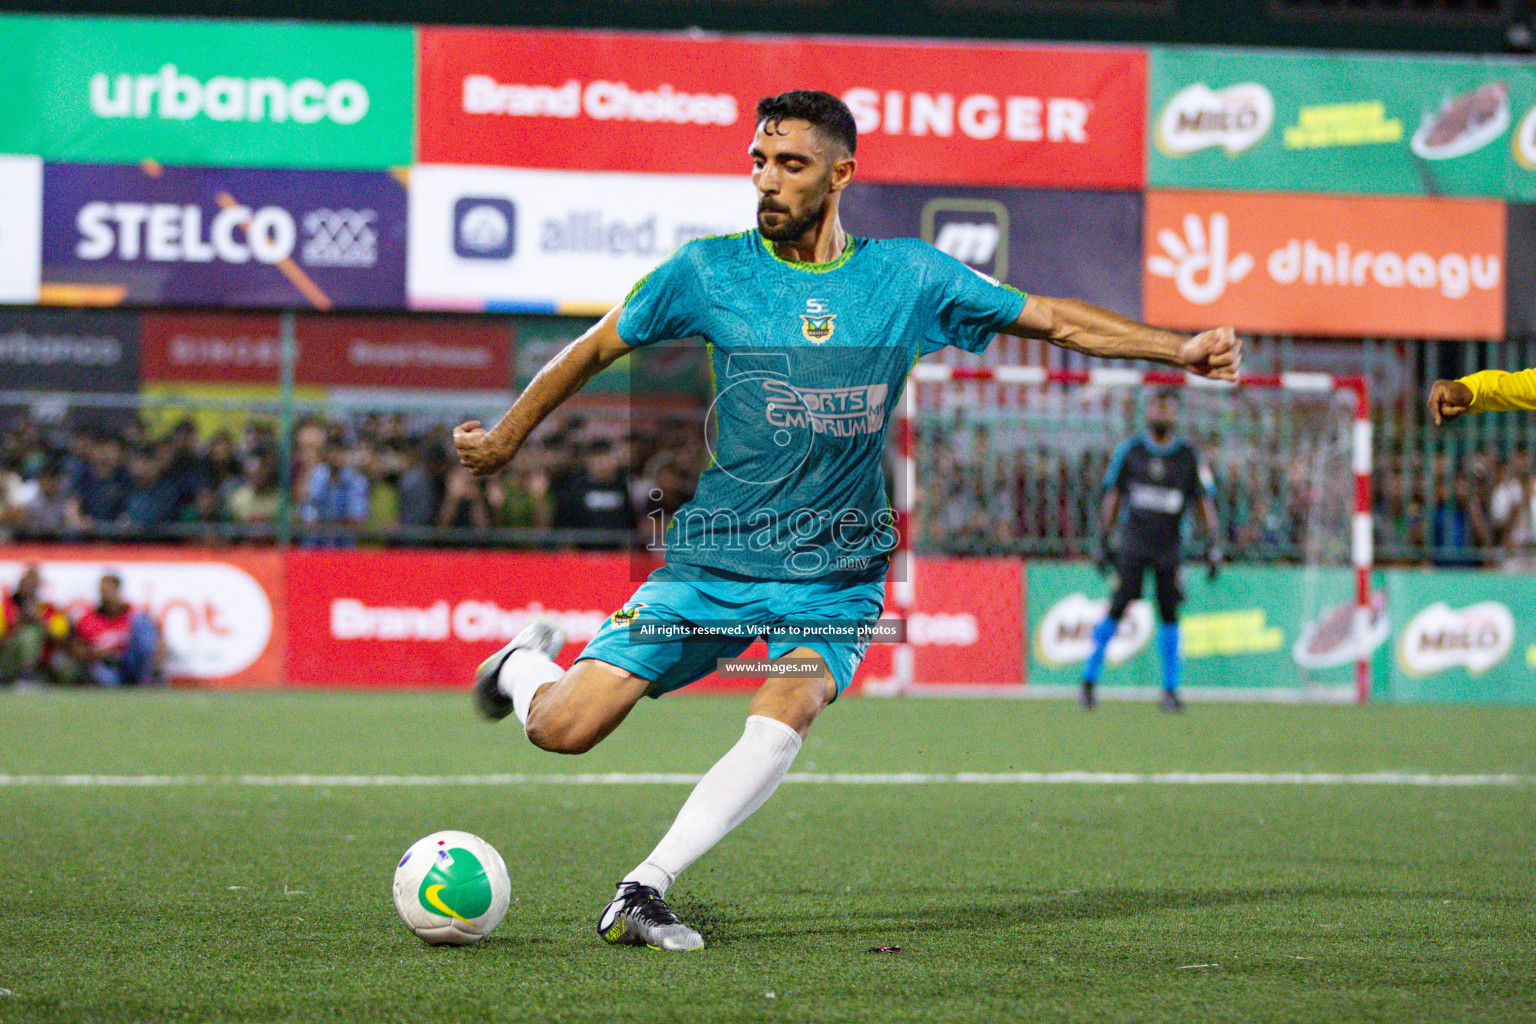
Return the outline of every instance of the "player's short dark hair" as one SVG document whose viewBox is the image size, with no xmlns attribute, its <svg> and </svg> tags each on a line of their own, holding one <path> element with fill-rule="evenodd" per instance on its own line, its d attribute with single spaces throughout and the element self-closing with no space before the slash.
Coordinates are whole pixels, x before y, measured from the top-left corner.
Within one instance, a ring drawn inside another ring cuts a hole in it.
<svg viewBox="0 0 1536 1024">
<path fill-rule="evenodd" d="M 810 90 L 793 90 L 760 99 L 756 106 L 756 117 L 758 125 L 792 119 L 806 121 L 825 136 L 841 144 L 850 156 L 856 152 L 857 128 L 851 111 L 841 99 L 826 92 Z"/>
<path fill-rule="evenodd" d="M 1182 404 L 1182 395 L 1179 388 L 1165 386 L 1160 387 L 1153 391 L 1150 397 L 1152 401 L 1167 401 L 1177 405 Z"/>
</svg>

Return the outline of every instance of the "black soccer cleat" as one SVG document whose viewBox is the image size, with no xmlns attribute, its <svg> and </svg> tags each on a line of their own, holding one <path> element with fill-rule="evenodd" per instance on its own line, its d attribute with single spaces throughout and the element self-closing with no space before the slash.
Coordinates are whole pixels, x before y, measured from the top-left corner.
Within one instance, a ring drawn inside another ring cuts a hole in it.
<svg viewBox="0 0 1536 1024">
<path fill-rule="evenodd" d="M 503 648 L 481 663 L 475 672 L 473 692 L 476 707 L 483 716 L 494 721 L 499 721 L 514 712 L 513 700 L 500 689 L 498 678 L 502 665 L 513 651 L 523 648 L 532 648 L 540 651 L 553 661 L 566 643 L 566 633 L 551 616 L 539 616 L 532 620 Z"/>
<path fill-rule="evenodd" d="M 1160 709 L 1166 712 L 1181 712 L 1184 708 L 1184 704 L 1175 691 L 1164 690 L 1159 702 Z"/>
<path fill-rule="evenodd" d="M 597 927 L 598 934 L 606 943 L 618 945 L 640 945 L 659 950 L 684 951 L 702 948 L 705 942 L 700 934 L 680 921 L 655 888 L 636 882 L 621 882 L 615 897 L 602 912 Z"/>
<path fill-rule="evenodd" d="M 1083 710 L 1093 710 L 1097 707 L 1098 703 L 1095 691 L 1095 684 L 1087 680 L 1083 680 L 1081 686 L 1078 703 Z"/>
</svg>

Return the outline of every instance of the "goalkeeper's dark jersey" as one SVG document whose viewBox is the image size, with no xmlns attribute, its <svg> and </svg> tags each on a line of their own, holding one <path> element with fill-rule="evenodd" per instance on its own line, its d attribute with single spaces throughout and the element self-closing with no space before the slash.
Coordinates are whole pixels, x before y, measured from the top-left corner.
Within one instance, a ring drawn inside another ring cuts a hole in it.
<svg viewBox="0 0 1536 1024">
<path fill-rule="evenodd" d="M 1167 444 L 1159 445 L 1146 433 L 1128 439 L 1117 448 L 1105 478 L 1104 488 L 1118 491 L 1122 499 L 1125 547 L 1129 551 L 1149 553 L 1170 551 L 1177 552 L 1181 543 L 1181 523 L 1183 514 L 1190 502 L 1198 501 L 1209 493 L 1209 483 L 1194 449 L 1182 438 L 1174 437 Z"/>
</svg>

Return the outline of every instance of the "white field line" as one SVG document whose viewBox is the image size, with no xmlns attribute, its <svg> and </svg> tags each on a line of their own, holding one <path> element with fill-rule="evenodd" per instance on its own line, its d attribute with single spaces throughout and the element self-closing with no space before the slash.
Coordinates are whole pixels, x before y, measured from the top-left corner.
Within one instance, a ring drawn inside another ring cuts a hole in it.
<svg viewBox="0 0 1536 1024">
<path fill-rule="evenodd" d="M 1202 786 L 1215 785 L 1474 787 L 1511 787 L 1536 785 L 1536 776 L 1509 774 L 1435 774 L 1395 771 L 1368 773 L 1225 773 L 1041 772 L 993 773 L 790 773 L 784 783 L 830 785 L 1038 785 Z M 422 787 L 544 785 L 567 786 L 694 785 L 702 775 L 687 773 L 591 773 L 581 774 L 392 775 L 0 775 L 0 787 L 108 787 L 131 788 L 196 787 Z"/>
</svg>

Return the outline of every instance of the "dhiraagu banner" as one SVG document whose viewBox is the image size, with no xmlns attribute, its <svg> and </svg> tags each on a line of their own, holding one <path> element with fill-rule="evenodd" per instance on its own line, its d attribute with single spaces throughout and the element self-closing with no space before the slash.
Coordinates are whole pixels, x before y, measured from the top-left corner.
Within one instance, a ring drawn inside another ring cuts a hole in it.
<svg viewBox="0 0 1536 1024">
<path fill-rule="evenodd" d="M 1353 693 L 1354 651 L 1349 626 L 1353 610 L 1353 571 L 1346 568 L 1264 567 L 1228 566 L 1211 582 L 1200 565 L 1191 564 L 1182 577 L 1187 596 L 1180 619 L 1184 685 L 1211 690 L 1248 691 L 1248 699 L 1264 696 L 1250 691 L 1265 691 L 1282 698 L 1294 695 L 1345 698 Z M 1077 686 L 1092 645 L 1091 632 L 1105 614 L 1113 584 L 1082 563 L 1039 563 L 1028 566 L 1029 685 Z M 1160 686 L 1162 679 L 1155 639 L 1157 619 L 1151 573 L 1145 581 L 1144 599 L 1131 604 L 1109 646 L 1101 687 Z M 1387 641 L 1388 624 L 1378 610 L 1364 642 L 1373 654 Z"/>
<path fill-rule="evenodd" d="M 1536 68 L 1528 62 L 1488 58 L 1432 58 L 1212 49 L 1154 48 L 1149 66 L 1148 174 L 1151 187 L 1174 188 L 1497 197 L 1536 196 Z"/>
<path fill-rule="evenodd" d="M 0 152 L 30 153 L 55 161 L 170 164 L 239 167 L 382 169 L 411 163 L 414 131 L 415 60 L 412 29 L 403 27 L 314 25 L 302 23 L 168 19 L 0 17 Z"/>
</svg>

